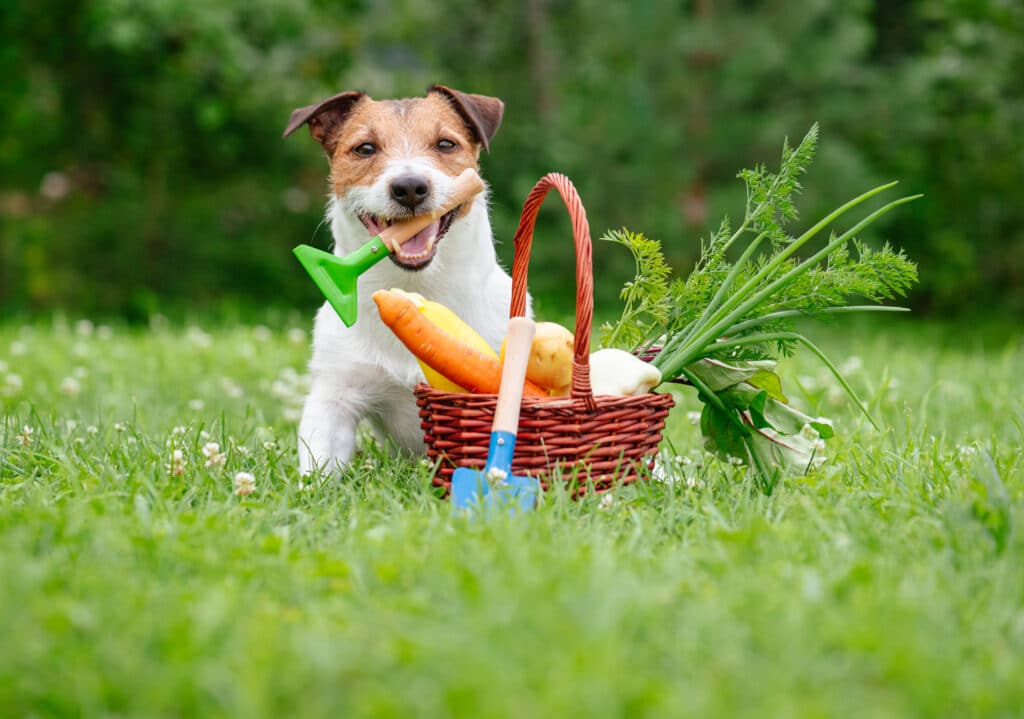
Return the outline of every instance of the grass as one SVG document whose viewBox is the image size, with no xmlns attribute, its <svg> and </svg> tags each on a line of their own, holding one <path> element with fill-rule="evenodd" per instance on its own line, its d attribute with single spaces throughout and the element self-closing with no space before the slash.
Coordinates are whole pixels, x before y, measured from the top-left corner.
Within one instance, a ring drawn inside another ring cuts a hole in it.
<svg viewBox="0 0 1024 719">
<path fill-rule="evenodd" d="M 646 484 L 575 502 L 556 492 L 531 516 L 474 523 L 455 516 L 430 490 L 425 467 L 372 450 L 361 455 L 342 481 L 324 479 L 302 489 L 296 475 L 293 436 L 307 350 L 303 331 L 236 326 L 207 331 L 157 325 L 146 332 L 57 321 L 25 327 L 0 326 L 0 702 L 4 716 L 164 717 L 199 716 L 405 717 L 410 716 L 1011 716 L 1024 706 L 1024 415 L 1020 389 L 1024 336 L 995 332 L 983 341 L 971 327 L 917 326 L 908 320 L 812 332 L 841 364 L 888 430 L 874 434 L 808 356 L 785 363 L 782 377 L 796 402 L 837 422 L 826 465 L 811 476 L 788 479 L 769 497 L 756 492 L 740 469 L 706 457 L 687 415 L 699 407 L 684 396 L 668 430 L 681 459 L 672 464 L 671 482 Z M 255 493 L 238 497 L 233 482 L 238 471 L 254 475 Z M 216 441 L 225 463 L 207 466 L 203 447 Z M 182 474 L 173 474 L 175 449 L 182 452 Z"/>
</svg>

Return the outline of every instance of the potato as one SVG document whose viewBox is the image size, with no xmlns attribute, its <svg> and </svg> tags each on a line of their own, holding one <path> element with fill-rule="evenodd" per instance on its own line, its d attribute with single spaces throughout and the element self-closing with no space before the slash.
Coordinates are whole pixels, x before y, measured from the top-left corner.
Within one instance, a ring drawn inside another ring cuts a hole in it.
<svg viewBox="0 0 1024 719">
<path fill-rule="evenodd" d="M 528 362 L 526 375 L 529 380 L 542 387 L 551 391 L 554 396 L 563 396 L 568 394 L 568 389 L 571 384 L 574 334 L 566 328 L 554 322 L 538 322 Z M 503 362 L 505 351 L 505 344 L 503 341 L 500 355 Z"/>
</svg>

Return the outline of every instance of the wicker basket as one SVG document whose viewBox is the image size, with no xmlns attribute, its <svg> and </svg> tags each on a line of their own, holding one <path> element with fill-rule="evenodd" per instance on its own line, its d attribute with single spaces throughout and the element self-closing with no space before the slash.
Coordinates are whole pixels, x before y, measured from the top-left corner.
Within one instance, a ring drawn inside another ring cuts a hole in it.
<svg viewBox="0 0 1024 719">
<path fill-rule="evenodd" d="M 553 172 L 540 180 L 527 197 L 514 240 L 513 286 L 510 316 L 523 316 L 526 308 L 528 263 L 537 213 L 549 190 L 558 189 L 570 214 L 576 251 L 576 324 L 571 393 L 569 398 L 553 400 L 523 398 L 513 469 L 514 474 L 538 476 L 545 488 L 555 469 L 567 480 L 576 476 L 580 493 L 592 488 L 602 492 L 617 482 L 632 482 L 641 476 L 640 468 L 652 464 L 673 399 L 671 395 L 653 393 L 640 396 L 593 396 L 589 375 L 589 358 L 593 303 L 592 249 L 586 214 L 576 190 L 568 178 Z M 420 383 L 414 390 L 421 417 L 428 457 L 439 466 L 433 484 L 449 489 L 455 467 L 485 467 L 497 395 L 446 393 Z"/>
</svg>

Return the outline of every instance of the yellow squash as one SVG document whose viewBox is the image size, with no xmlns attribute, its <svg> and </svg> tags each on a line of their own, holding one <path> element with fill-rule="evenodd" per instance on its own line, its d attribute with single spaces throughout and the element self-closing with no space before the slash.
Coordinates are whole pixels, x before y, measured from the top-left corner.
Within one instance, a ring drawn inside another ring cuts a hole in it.
<svg viewBox="0 0 1024 719">
<path fill-rule="evenodd" d="M 390 290 L 412 301 L 424 316 L 439 328 L 456 339 L 490 356 L 497 358 L 498 356 L 482 337 L 451 310 L 443 304 L 429 300 L 417 293 L 406 292 L 398 289 Z M 429 385 L 441 391 L 466 393 L 467 390 L 452 382 L 422 361 L 417 359 Z"/>
</svg>

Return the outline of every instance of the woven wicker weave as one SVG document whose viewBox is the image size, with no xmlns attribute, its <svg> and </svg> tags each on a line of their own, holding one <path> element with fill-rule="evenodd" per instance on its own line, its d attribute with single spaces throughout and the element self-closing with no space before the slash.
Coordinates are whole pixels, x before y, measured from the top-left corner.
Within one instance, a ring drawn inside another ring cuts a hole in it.
<svg viewBox="0 0 1024 719">
<path fill-rule="evenodd" d="M 636 481 L 641 466 L 649 466 L 660 442 L 666 416 L 673 405 L 672 395 L 655 393 L 639 396 L 593 395 L 588 371 L 593 304 L 593 283 L 591 239 L 586 214 L 576 190 L 568 178 L 553 172 L 540 180 L 527 197 L 514 239 L 515 257 L 513 262 L 511 316 L 523 316 L 526 308 L 528 263 L 537 213 L 548 191 L 557 188 L 570 214 L 576 251 L 576 324 L 571 394 L 569 398 L 550 400 L 527 398 L 523 400 L 512 472 L 537 476 L 545 486 L 556 468 L 569 480 L 578 468 L 579 491 L 584 492 L 591 486 L 600 492 L 618 482 Z M 434 484 L 450 489 L 451 476 L 456 466 L 482 468 L 486 462 L 496 395 L 446 393 L 420 383 L 415 389 L 429 459 L 439 462 Z"/>
</svg>

